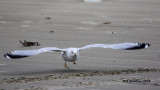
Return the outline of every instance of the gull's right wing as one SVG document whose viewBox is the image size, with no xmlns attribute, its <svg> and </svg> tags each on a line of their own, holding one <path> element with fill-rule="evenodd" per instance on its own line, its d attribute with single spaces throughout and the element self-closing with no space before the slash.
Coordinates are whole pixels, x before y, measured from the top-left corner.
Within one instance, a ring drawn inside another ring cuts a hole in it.
<svg viewBox="0 0 160 90">
<path fill-rule="evenodd" d="M 47 47 L 43 48 L 35 50 L 16 50 L 5 54 L 4 56 L 9 59 L 15 59 L 27 57 L 36 55 L 47 52 L 59 52 L 64 51 L 64 49 L 60 49 L 55 47 Z"/>
</svg>

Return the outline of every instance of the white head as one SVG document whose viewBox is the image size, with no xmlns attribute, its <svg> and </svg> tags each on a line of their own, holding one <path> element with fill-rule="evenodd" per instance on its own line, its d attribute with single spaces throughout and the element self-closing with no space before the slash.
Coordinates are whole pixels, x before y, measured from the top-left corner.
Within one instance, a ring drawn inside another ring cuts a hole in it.
<svg viewBox="0 0 160 90">
<path fill-rule="evenodd" d="M 75 57 L 79 56 L 79 50 L 76 48 L 69 48 L 69 52 L 70 56 Z"/>
<path fill-rule="evenodd" d="M 69 47 L 68 52 L 70 59 L 69 61 L 76 61 L 79 57 L 79 50 L 76 48 L 70 48 Z"/>
<path fill-rule="evenodd" d="M 67 48 L 65 52 L 62 52 L 62 56 L 65 61 L 70 61 L 71 62 L 76 61 L 79 57 L 79 49 L 75 48 Z"/>
</svg>

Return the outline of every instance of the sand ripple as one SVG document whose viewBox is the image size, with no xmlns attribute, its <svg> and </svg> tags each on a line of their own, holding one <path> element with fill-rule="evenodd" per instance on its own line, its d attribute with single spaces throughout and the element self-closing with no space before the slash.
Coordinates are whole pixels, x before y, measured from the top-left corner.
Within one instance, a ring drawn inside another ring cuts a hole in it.
<svg viewBox="0 0 160 90">
<path fill-rule="evenodd" d="M 4 78 L 4 79 L 0 81 L 0 84 L 4 84 L 15 83 L 25 83 L 39 81 L 46 80 L 50 80 L 63 79 L 76 78 L 80 78 L 84 79 L 88 77 L 101 76 L 113 75 L 126 74 L 142 73 L 145 72 L 156 72 L 158 71 L 159 73 L 160 69 L 153 68 L 149 69 L 141 68 L 139 68 L 135 70 L 133 69 L 122 70 L 106 71 L 99 71 L 91 72 L 71 73 L 67 73 L 66 75 L 66 73 L 55 75 L 57 74 L 53 74 L 38 76 L 23 77 L 13 78 L 8 78 L 10 79 Z"/>
</svg>

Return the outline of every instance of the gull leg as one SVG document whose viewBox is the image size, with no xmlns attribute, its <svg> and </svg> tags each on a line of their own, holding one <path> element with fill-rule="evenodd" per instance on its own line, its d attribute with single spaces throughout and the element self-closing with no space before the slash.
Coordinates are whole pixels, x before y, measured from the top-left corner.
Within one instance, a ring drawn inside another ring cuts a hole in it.
<svg viewBox="0 0 160 90">
<path fill-rule="evenodd" d="M 75 60 L 73 63 L 74 64 L 76 64 Z"/>
<path fill-rule="evenodd" d="M 65 68 L 69 68 L 66 63 L 66 60 L 64 66 Z"/>
</svg>

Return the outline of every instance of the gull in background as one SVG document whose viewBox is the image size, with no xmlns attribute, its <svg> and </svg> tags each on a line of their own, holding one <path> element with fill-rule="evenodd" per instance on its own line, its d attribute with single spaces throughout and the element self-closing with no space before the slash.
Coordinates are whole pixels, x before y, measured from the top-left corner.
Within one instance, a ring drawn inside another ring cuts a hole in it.
<svg viewBox="0 0 160 90">
<path fill-rule="evenodd" d="M 92 48 L 109 48 L 113 49 L 126 50 L 131 50 L 144 49 L 149 47 L 151 45 L 148 43 L 120 43 L 118 44 L 93 44 L 87 45 L 83 47 L 79 48 L 66 48 L 62 49 L 55 47 L 48 47 L 42 48 L 35 50 L 17 50 L 4 54 L 5 57 L 9 59 L 14 59 L 23 58 L 36 55 L 47 52 L 61 52 L 61 55 L 65 62 L 64 67 L 69 68 L 66 63 L 67 61 L 69 62 L 73 62 L 73 64 L 76 64 L 76 60 L 78 60 L 79 56 L 79 52 L 82 50 L 86 50 Z"/>
</svg>

